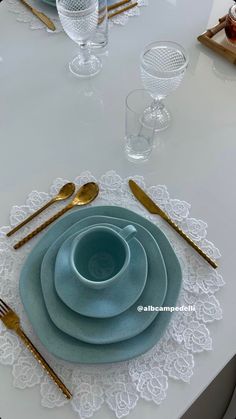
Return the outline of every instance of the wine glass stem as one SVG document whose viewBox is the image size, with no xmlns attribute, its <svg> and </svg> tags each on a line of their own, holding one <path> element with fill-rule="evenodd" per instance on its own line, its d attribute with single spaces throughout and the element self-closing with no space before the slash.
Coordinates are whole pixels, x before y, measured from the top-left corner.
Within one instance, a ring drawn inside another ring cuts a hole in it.
<svg viewBox="0 0 236 419">
<path fill-rule="evenodd" d="M 84 43 L 80 45 L 81 54 L 81 58 L 84 63 L 88 62 L 90 57 L 90 49 L 88 43 Z"/>
<path fill-rule="evenodd" d="M 152 101 L 151 106 L 151 110 L 153 111 L 158 110 L 162 110 L 164 108 L 164 104 L 163 104 L 161 99 L 158 99 L 156 98 Z"/>
</svg>

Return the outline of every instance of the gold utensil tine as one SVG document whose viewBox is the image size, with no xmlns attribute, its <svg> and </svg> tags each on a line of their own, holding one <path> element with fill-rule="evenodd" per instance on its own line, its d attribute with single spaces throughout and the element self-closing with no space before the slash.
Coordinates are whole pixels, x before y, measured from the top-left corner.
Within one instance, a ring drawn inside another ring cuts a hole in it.
<svg viewBox="0 0 236 419">
<path fill-rule="evenodd" d="M 39 11 L 33 7 L 29 4 L 28 4 L 26 0 L 20 0 L 33 14 L 47 26 L 50 30 L 55 31 L 56 29 L 56 28 L 53 22 L 43 13 Z"/>
<path fill-rule="evenodd" d="M 21 328 L 20 324 L 20 320 L 17 314 L 0 298 L 0 320 L 2 320 L 5 326 L 9 329 L 13 330 L 20 337 L 23 342 L 43 368 L 44 368 L 48 375 L 50 375 L 53 380 L 58 387 L 63 393 L 67 399 L 71 399 L 72 395 L 71 393 L 57 375 L 42 356 Z"/>
<path fill-rule="evenodd" d="M 21 247 L 34 237 L 39 233 L 49 226 L 49 225 L 55 221 L 60 217 L 66 213 L 66 212 L 72 208 L 71 204 L 68 204 L 68 205 L 51 217 L 46 221 L 30 233 L 14 245 L 14 249 L 17 249 Z"/>
<path fill-rule="evenodd" d="M 214 269 L 218 267 L 215 261 L 210 258 L 188 235 L 155 203 L 134 181 L 130 179 L 129 181 L 129 185 L 132 192 L 137 199 L 150 213 L 159 215 L 179 234 L 185 239 L 187 243 L 191 246 L 210 264 Z"/>
</svg>

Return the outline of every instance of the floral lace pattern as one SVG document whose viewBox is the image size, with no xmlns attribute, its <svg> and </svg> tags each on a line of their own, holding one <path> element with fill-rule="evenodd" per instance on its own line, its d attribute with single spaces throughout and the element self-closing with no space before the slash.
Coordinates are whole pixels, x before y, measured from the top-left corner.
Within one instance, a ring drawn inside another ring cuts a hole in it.
<svg viewBox="0 0 236 419">
<path fill-rule="evenodd" d="M 30 0 L 30 4 L 44 13 L 52 20 L 56 27 L 56 31 L 52 31 L 49 29 L 22 4 L 17 0 L 6 0 L 7 7 L 9 11 L 17 15 L 17 21 L 20 22 L 27 23 L 31 30 L 44 29 L 51 34 L 54 34 L 63 31 L 60 21 L 58 17 L 56 9 L 50 5 L 46 4 L 42 2 L 40 3 L 34 0 Z M 137 0 L 138 6 L 126 11 L 121 14 L 115 16 L 109 20 L 109 26 L 118 25 L 123 26 L 127 24 L 130 17 L 140 16 L 140 7 L 147 6 L 148 4 L 148 0 Z"/>
<path fill-rule="evenodd" d="M 151 215 L 138 203 L 129 190 L 128 179 L 122 179 L 115 171 L 108 171 L 97 180 L 90 172 L 84 172 L 73 181 L 78 187 L 89 180 L 99 182 L 100 191 L 99 198 L 91 205 L 119 205 L 135 211 L 160 226 L 168 237 L 179 258 L 183 273 L 183 284 L 178 305 L 195 305 L 196 311 L 186 312 L 175 312 L 163 338 L 148 352 L 132 360 L 115 364 L 99 365 L 75 365 L 56 359 L 45 350 L 34 333 L 21 304 L 18 288 L 19 273 L 23 263 L 32 246 L 31 241 L 16 253 L 12 248 L 12 244 L 21 236 L 27 233 L 39 223 L 47 219 L 56 208 L 48 210 L 12 238 L 6 238 L 6 232 L 49 200 L 68 180 L 59 178 L 54 181 L 48 193 L 34 191 L 30 193 L 24 205 L 14 206 L 10 213 L 10 225 L 0 228 L 0 295 L 18 312 L 24 329 L 43 355 L 70 389 L 74 396 L 71 402 L 68 402 L 15 335 L 0 322 L 0 363 L 12 366 L 13 382 L 15 387 L 22 389 L 39 385 L 43 407 L 51 408 L 69 403 L 82 419 L 90 418 L 105 402 L 118 418 L 126 416 L 137 405 L 139 398 L 159 405 L 167 396 L 168 386 L 172 379 L 189 382 L 194 370 L 194 358 L 198 353 L 212 350 L 212 339 L 209 328 L 211 322 L 222 319 L 222 312 L 220 304 L 215 295 L 224 284 L 222 276 L 210 267 L 163 221 L 158 217 Z M 190 205 L 184 201 L 170 198 L 167 188 L 163 185 L 146 187 L 143 176 L 132 176 L 142 188 L 147 190 L 150 195 L 180 226 L 191 237 L 211 256 L 217 260 L 220 256 L 220 252 L 207 238 L 207 223 L 190 217 Z M 58 207 L 64 203 L 57 203 Z"/>
</svg>

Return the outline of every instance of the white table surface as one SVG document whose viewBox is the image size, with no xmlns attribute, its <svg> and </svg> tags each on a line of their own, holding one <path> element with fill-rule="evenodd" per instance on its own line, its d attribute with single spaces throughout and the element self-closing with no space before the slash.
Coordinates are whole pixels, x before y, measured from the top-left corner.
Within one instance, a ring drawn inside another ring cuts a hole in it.
<svg viewBox="0 0 236 419">
<path fill-rule="evenodd" d="M 235 320 L 236 311 L 235 300 L 236 288 L 235 273 L 235 241 L 236 115 L 235 108 L 236 86 L 236 68 L 199 44 L 195 38 L 208 27 L 213 26 L 226 11 L 232 2 L 228 0 L 150 0 L 150 7 L 142 9 L 140 17 L 130 19 L 128 25 L 123 27 L 114 26 L 110 32 L 110 51 L 100 75 L 90 81 L 76 79 L 68 72 L 67 63 L 76 52 L 76 45 L 63 34 L 52 35 L 43 30 L 31 31 L 27 24 L 16 22 L 16 16 L 8 11 L 4 1 L 0 6 L 0 158 L 1 225 L 8 224 L 9 210 L 13 204 L 23 204 L 28 193 L 34 189 L 46 191 L 51 181 L 57 177 L 73 178 L 85 170 L 91 170 L 96 177 L 113 168 L 122 176 L 140 174 L 145 176 L 147 184 L 166 184 L 172 197 L 183 199 L 192 204 L 192 216 L 205 220 L 209 223 L 208 236 L 223 252 L 219 270 L 228 284 L 217 294 L 224 311 L 224 319 L 210 326 L 213 338 L 213 352 L 196 355 L 196 369 L 189 385 L 169 380 L 170 386 L 166 399 L 159 408 L 151 402 L 139 401 L 138 405 L 130 414 L 130 419 L 153 418 L 176 419 L 180 417 L 234 354 L 236 345 Z M 124 154 L 124 99 L 130 90 L 141 87 L 139 75 L 139 55 L 143 47 L 152 40 L 170 39 L 181 43 L 189 50 L 191 62 L 185 80 L 179 89 L 167 99 L 174 117 L 172 127 L 162 134 L 149 162 L 141 164 L 129 163 Z M 0 418 L 5 419 L 53 419 L 76 418 L 75 414 L 69 406 L 59 409 L 49 410 L 41 407 L 38 387 L 24 391 L 13 388 L 10 367 L 0 366 Z M 94 419 L 105 419 L 115 417 L 111 411 L 104 407 L 94 415 Z"/>
</svg>

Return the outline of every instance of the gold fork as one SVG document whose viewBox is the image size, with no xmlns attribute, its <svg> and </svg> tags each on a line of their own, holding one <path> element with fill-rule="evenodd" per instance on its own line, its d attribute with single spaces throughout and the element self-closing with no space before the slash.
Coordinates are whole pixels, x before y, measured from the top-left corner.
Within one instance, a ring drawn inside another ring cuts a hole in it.
<svg viewBox="0 0 236 419">
<path fill-rule="evenodd" d="M 45 360 L 21 328 L 20 324 L 20 320 L 17 314 L 0 298 L 0 319 L 8 329 L 14 330 L 15 332 L 21 339 L 36 359 L 51 377 L 62 392 L 63 392 L 67 399 L 73 398 L 70 392 Z"/>
</svg>

